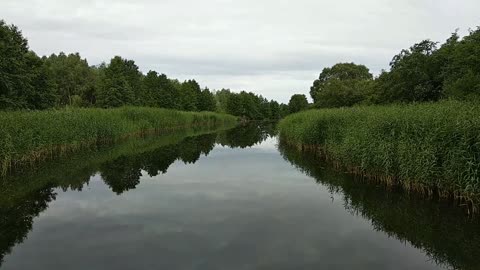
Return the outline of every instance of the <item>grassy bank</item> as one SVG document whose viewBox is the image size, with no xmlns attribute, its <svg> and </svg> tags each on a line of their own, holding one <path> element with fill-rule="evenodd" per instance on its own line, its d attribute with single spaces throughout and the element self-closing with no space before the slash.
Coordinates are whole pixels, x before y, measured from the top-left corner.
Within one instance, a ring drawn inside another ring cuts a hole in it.
<svg viewBox="0 0 480 270">
<path fill-rule="evenodd" d="M 431 104 L 360 107 L 344 109 L 311 110 L 289 116 L 280 122 L 279 129 L 282 140 L 300 147 L 304 150 L 312 150 L 319 153 L 339 167 L 346 169 L 350 172 L 390 184 L 398 184 L 406 189 L 444 197 L 453 197 L 474 203 L 480 202 L 480 105 L 449 101 Z"/>
<path fill-rule="evenodd" d="M 478 254 L 480 239 L 478 232 L 480 225 L 480 215 L 470 216 L 466 215 L 465 208 L 456 207 L 451 202 L 444 200 L 425 200 L 414 194 L 407 194 L 395 186 L 388 189 L 378 188 L 377 183 L 366 181 L 355 181 L 354 177 L 338 172 L 322 159 L 313 155 L 306 155 L 294 147 L 280 142 L 279 149 L 284 158 L 304 173 L 308 175 L 329 191 L 336 200 L 340 200 L 346 211 L 355 216 L 360 216 L 370 223 L 376 231 L 384 232 L 389 237 L 396 239 L 403 243 L 408 243 L 416 248 L 421 250 L 436 264 L 444 269 L 454 269 L 471 270 L 478 269 L 480 258 Z"/>
<path fill-rule="evenodd" d="M 116 109 L 77 109 L 54 111 L 17 112 L 0 112 L 0 175 L 6 175 L 10 169 L 27 164 L 33 164 L 39 161 L 100 143 L 110 143 L 131 136 L 139 136 L 151 133 L 162 133 L 195 126 L 234 126 L 238 120 L 233 116 L 208 112 L 185 112 L 153 108 L 125 107 Z"/>
</svg>

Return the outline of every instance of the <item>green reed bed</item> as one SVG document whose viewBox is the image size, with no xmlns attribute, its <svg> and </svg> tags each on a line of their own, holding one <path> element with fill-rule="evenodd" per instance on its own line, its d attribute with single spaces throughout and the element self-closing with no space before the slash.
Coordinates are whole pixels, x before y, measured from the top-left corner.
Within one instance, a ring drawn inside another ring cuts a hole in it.
<svg viewBox="0 0 480 270">
<path fill-rule="evenodd" d="M 288 143 L 296 145 L 305 150 L 311 149 L 321 153 L 326 158 L 335 164 L 353 173 L 391 184 L 398 184 L 409 190 L 416 190 L 430 195 L 437 194 L 443 197 L 452 197 L 473 203 L 480 202 L 480 105 L 476 104 L 450 101 L 436 103 L 409 105 L 355 107 L 355 108 L 311 110 L 289 116 L 279 123 L 280 138 Z"/>
<path fill-rule="evenodd" d="M 110 143 L 131 136 L 139 136 L 149 133 L 159 133 L 196 126 L 218 126 L 235 125 L 237 120 L 234 116 L 209 112 L 186 112 L 154 108 L 124 107 L 116 109 L 76 109 L 28 112 L 24 111 L 16 112 L 0 112 L 0 175 L 6 175 L 9 169 L 17 166 L 34 163 L 47 158 L 99 143 Z"/>
</svg>

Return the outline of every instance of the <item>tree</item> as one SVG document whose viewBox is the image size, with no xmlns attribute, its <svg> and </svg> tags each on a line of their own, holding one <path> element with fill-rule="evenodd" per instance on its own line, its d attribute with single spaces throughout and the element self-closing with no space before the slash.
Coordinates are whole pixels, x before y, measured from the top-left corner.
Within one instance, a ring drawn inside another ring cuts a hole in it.
<svg viewBox="0 0 480 270">
<path fill-rule="evenodd" d="M 319 100 L 318 95 L 332 80 L 347 81 L 370 80 L 374 77 L 370 72 L 368 68 L 363 65 L 357 65 L 353 63 L 339 63 L 330 68 L 324 68 L 320 74 L 318 79 L 314 81 L 314 82 L 310 90 L 310 94 L 315 103 Z"/>
<path fill-rule="evenodd" d="M 30 91 L 25 92 L 25 100 L 27 104 L 27 108 L 40 110 L 50 108 L 55 106 L 56 97 L 56 93 L 54 88 L 46 66 L 45 65 L 44 61 L 32 52 L 27 53 L 27 62 L 30 67 L 31 77 L 31 87 L 26 88 Z"/>
<path fill-rule="evenodd" d="M 319 79 L 315 80 L 311 88 L 310 93 L 317 107 L 334 107 L 351 106 L 363 100 L 362 95 L 366 90 L 361 87 L 366 86 L 366 82 L 371 81 L 373 77 L 368 68 L 363 65 L 357 65 L 353 63 L 339 63 L 330 68 L 324 68 L 320 75 Z"/>
<path fill-rule="evenodd" d="M 268 118 L 273 120 L 277 120 L 281 118 L 282 117 L 281 114 L 280 107 L 279 103 L 273 100 L 272 99 L 269 103 L 269 111 L 270 113 Z"/>
<path fill-rule="evenodd" d="M 391 68 L 390 72 L 383 72 L 379 78 L 380 101 L 384 103 L 398 102 L 435 101 L 441 98 L 442 83 L 438 76 L 442 69 L 434 55 L 437 43 L 427 40 L 425 40 L 414 45 L 409 50 L 402 50 L 398 55 L 394 56 L 390 64 Z"/>
<path fill-rule="evenodd" d="M 289 106 L 287 104 L 281 103 L 280 106 L 280 114 L 281 118 L 283 118 L 290 114 Z"/>
<path fill-rule="evenodd" d="M 99 107 L 116 107 L 126 105 L 135 105 L 140 103 L 138 91 L 140 88 L 141 74 L 133 61 L 124 59 L 119 56 L 115 56 L 110 62 L 108 66 L 103 66 L 101 69 L 101 74 L 100 79 L 101 81 L 97 101 Z M 138 93 L 134 93 L 136 89 Z"/>
<path fill-rule="evenodd" d="M 177 89 L 170 79 L 164 74 L 161 74 L 158 76 L 159 92 L 157 95 L 157 103 L 159 107 L 171 109 L 180 109 L 181 103 L 179 93 Z"/>
<path fill-rule="evenodd" d="M 216 109 L 216 101 L 214 96 L 207 87 L 206 89 L 202 90 L 198 98 L 198 110 L 201 111 L 215 111 Z"/>
<path fill-rule="evenodd" d="M 198 109 L 198 97 L 200 96 L 201 90 L 201 89 L 198 83 L 194 80 L 189 80 L 182 83 L 180 89 L 181 103 L 181 107 L 183 110 L 190 111 L 197 111 Z"/>
<path fill-rule="evenodd" d="M 87 60 L 82 58 L 78 53 L 66 55 L 62 51 L 59 55 L 53 54 L 48 57 L 44 57 L 44 60 L 46 68 L 57 98 L 56 103 L 57 106 L 61 106 L 72 105 L 72 98 L 75 96 L 80 98 L 85 105 L 92 105 L 95 101 L 94 97 L 96 90 L 96 74 L 94 69 L 89 66 Z"/>
<path fill-rule="evenodd" d="M 220 90 L 215 92 L 214 94 L 216 102 L 216 107 L 218 111 L 223 113 L 227 113 L 227 104 L 229 99 L 232 94 L 230 90 L 228 89 L 222 89 Z"/>
<path fill-rule="evenodd" d="M 444 65 L 441 73 L 443 82 L 444 94 L 445 97 L 460 99 L 480 99 L 480 26 L 475 30 L 470 31 L 469 35 L 465 36 L 461 41 L 455 32 L 440 49 L 436 53 L 443 61 Z"/>
<path fill-rule="evenodd" d="M 137 96 L 142 100 L 142 105 L 147 106 L 153 107 L 154 106 L 158 106 L 159 100 L 159 96 L 161 89 L 161 87 L 158 78 L 158 73 L 155 71 L 149 71 L 143 79 L 142 81 L 142 85 L 141 90 Z"/>
<path fill-rule="evenodd" d="M 29 53 L 28 42 L 23 36 L 20 30 L 15 25 L 8 25 L 2 20 L 0 20 L 0 98 L 0 109 L 15 109 L 28 107 L 26 99 L 26 93 L 33 91 L 31 81 L 33 75 L 29 66 L 29 62 L 28 53 Z"/>
<path fill-rule="evenodd" d="M 288 113 L 287 105 L 268 100 L 260 95 L 244 91 L 237 93 L 233 93 L 226 89 L 213 93 L 207 88 L 202 90 L 199 84 L 194 80 L 189 80 L 181 83 L 155 71 L 150 71 L 145 75 L 139 71 L 138 67 L 133 60 L 124 59 L 120 56 L 113 57 L 108 64 L 104 63 L 97 66 L 89 66 L 87 60 L 82 58 L 79 53 L 66 54 L 62 52 L 41 58 L 28 48 L 28 43 L 16 26 L 0 21 L 0 110 L 13 109 L 44 109 L 69 106 L 80 107 L 87 107 L 94 106 L 106 108 L 130 105 L 139 106 L 146 106 L 196 111 L 215 111 L 226 112 L 249 119 L 261 120 L 268 119 L 278 119 Z"/>
<path fill-rule="evenodd" d="M 308 108 L 308 101 L 305 95 L 301 94 L 296 94 L 291 97 L 288 105 L 290 113 L 295 113 L 299 112 Z"/>
</svg>

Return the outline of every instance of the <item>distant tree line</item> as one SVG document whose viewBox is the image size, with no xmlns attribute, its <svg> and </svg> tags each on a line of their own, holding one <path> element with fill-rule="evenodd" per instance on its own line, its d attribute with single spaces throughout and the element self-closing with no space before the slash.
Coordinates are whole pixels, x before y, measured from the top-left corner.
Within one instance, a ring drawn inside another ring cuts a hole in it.
<svg viewBox="0 0 480 270">
<path fill-rule="evenodd" d="M 268 100 L 260 95 L 255 94 L 251 92 L 247 92 L 243 91 L 239 93 L 234 93 L 227 89 L 223 89 L 215 93 L 218 110 L 222 112 L 241 117 L 258 120 L 271 119 L 273 120 L 282 118 L 289 113 L 289 107 L 285 104 L 281 104 L 273 100 Z"/>
<path fill-rule="evenodd" d="M 7 24 L 0 20 L 0 110 L 16 110 L 20 109 L 41 110 L 50 108 L 75 107 L 95 107 L 108 108 L 124 106 L 147 106 L 192 111 L 219 111 L 249 119 L 279 119 L 289 111 L 287 105 L 267 100 L 261 96 L 246 92 L 236 93 L 227 90 L 211 91 L 207 88 L 202 88 L 195 80 L 179 81 L 150 70 L 146 75 L 141 72 L 135 62 L 118 56 L 113 57 L 109 63 L 103 63 L 97 66 L 90 66 L 87 61 L 81 57 L 79 53 L 71 54 L 61 53 L 40 57 L 28 48 L 28 42 L 16 26 Z"/>
<path fill-rule="evenodd" d="M 480 27 L 475 30 L 471 30 L 467 36 L 461 39 L 457 33 L 453 33 L 444 44 L 439 46 L 437 42 L 425 40 L 412 46 L 408 49 L 403 50 L 391 60 L 389 71 L 382 71 L 378 77 L 374 78 L 367 67 L 350 63 L 342 63 L 323 69 L 318 79 L 314 82 L 309 92 L 314 102 L 314 106 L 322 108 L 352 106 L 358 104 L 381 104 L 437 101 L 441 99 L 477 100 L 480 96 Z"/>
</svg>

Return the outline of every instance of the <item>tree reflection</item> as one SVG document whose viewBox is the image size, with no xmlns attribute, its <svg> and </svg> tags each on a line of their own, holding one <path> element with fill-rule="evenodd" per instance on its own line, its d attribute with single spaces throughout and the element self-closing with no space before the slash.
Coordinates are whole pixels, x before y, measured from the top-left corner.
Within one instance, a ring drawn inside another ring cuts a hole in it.
<svg viewBox="0 0 480 270">
<path fill-rule="evenodd" d="M 15 245 L 24 242 L 28 232 L 32 229 L 33 219 L 39 215 L 42 212 L 47 209 L 49 203 L 55 199 L 56 195 L 53 191 L 52 187 L 48 186 L 32 193 L 21 202 L 14 204 L 5 204 L 0 207 L 0 266 L 2 263 L 5 255 L 11 252 L 11 248 Z"/>
<path fill-rule="evenodd" d="M 270 122 L 253 122 L 219 133 L 217 141 L 220 145 L 229 147 L 234 148 L 246 148 L 251 147 L 264 141 L 268 138 L 276 135 L 275 124 Z"/>
<path fill-rule="evenodd" d="M 156 176 L 167 173 L 170 166 L 177 160 L 189 164 L 193 164 L 199 160 L 202 155 L 207 156 L 213 149 L 217 142 L 234 147 L 249 147 L 266 139 L 273 131 L 272 126 L 256 124 L 237 128 L 231 131 L 225 131 L 219 134 L 215 133 L 189 137 L 181 134 L 177 134 L 157 138 L 132 140 L 116 146 L 99 146 L 95 149 L 78 153 L 68 158 L 51 161 L 29 171 L 13 175 L 0 181 L 0 266 L 5 255 L 9 253 L 14 245 L 21 243 L 32 228 L 34 218 L 47 209 L 49 203 L 56 199 L 55 188 L 60 188 L 65 191 L 69 189 L 81 191 L 90 180 L 92 175 L 99 174 L 107 186 L 118 195 L 137 187 L 144 172 L 151 176 Z M 194 133 L 203 132 L 199 128 Z"/>
<path fill-rule="evenodd" d="M 123 156 L 104 163 L 100 168 L 100 174 L 105 183 L 118 195 L 124 192 L 134 188 L 140 183 L 140 179 L 142 175 L 142 171 L 146 171 L 151 176 L 155 176 L 166 173 L 171 164 L 178 160 L 182 161 L 186 164 L 193 164 L 199 160 L 202 154 L 207 155 L 215 147 L 216 134 L 208 134 L 195 137 L 190 137 L 177 144 L 165 146 L 151 151 L 136 155 Z"/>
<path fill-rule="evenodd" d="M 417 248 L 425 251 L 437 264 L 456 269 L 478 269 L 480 262 L 480 217 L 467 217 L 462 208 L 452 206 L 450 202 L 428 200 L 394 189 L 386 191 L 384 187 L 375 184 L 353 179 L 349 176 L 340 174 L 330 169 L 328 165 L 324 166 L 321 160 L 280 142 L 279 149 L 284 158 L 306 174 L 314 178 L 319 183 L 327 187 L 331 192 L 342 196 L 345 209 L 355 215 L 360 215 L 371 222 L 374 228 L 403 242 L 407 241 Z"/>
<path fill-rule="evenodd" d="M 158 137 L 131 140 L 114 146 L 98 146 L 98 148 L 78 153 L 66 159 L 53 160 L 29 171 L 13 175 L 0 181 L 0 266 L 5 255 L 9 253 L 14 245 L 21 243 L 32 228 L 34 218 L 47 209 L 49 203 L 56 199 L 55 188 L 82 191 L 89 182 L 92 175 L 99 174 L 107 186 L 115 193 L 119 195 L 138 186 L 144 172 L 150 176 L 156 176 L 167 173 L 168 169 L 174 162 L 179 161 L 189 164 L 194 164 L 200 159 L 202 155 L 206 156 L 211 153 L 217 143 L 230 146 L 243 148 L 252 146 L 264 140 L 274 133 L 273 125 L 257 123 L 239 127 L 219 133 L 213 133 L 196 136 L 188 136 L 188 134 L 175 134 Z M 200 128 L 193 133 L 202 133 Z"/>
</svg>

